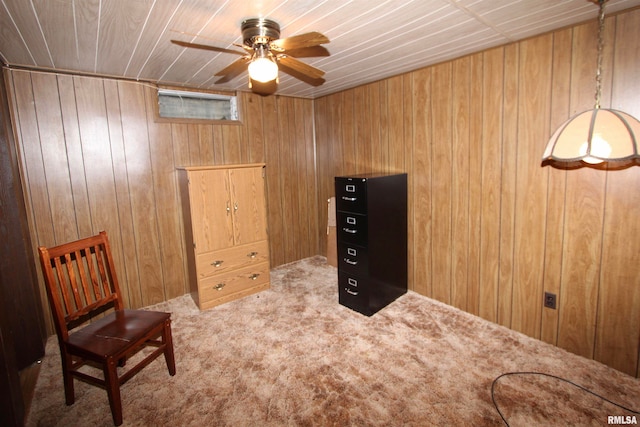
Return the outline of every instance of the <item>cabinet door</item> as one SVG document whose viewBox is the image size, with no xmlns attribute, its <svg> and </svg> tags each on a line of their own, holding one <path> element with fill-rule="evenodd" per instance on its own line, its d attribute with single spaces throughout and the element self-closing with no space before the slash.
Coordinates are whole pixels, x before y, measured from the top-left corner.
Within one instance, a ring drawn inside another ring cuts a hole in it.
<svg viewBox="0 0 640 427">
<path fill-rule="evenodd" d="M 254 168 L 246 168 L 232 169 L 229 171 L 231 191 L 232 208 L 234 213 L 233 222 L 233 232 L 235 244 L 243 244 L 267 239 L 266 206 L 264 188 L 263 167 L 256 167 Z"/>
<path fill-rule="evenodd" d="M 226 248 L 234 245 L 232 221 L 232 207 L 230 197 L 230 188 L 228 170 L 221 169 L 219 170 L 212 170 L 192 171 L 189 176 L 189 190 L 192 214 L 193 235 L 197 254 L 213 250 Z"/>
</svg>

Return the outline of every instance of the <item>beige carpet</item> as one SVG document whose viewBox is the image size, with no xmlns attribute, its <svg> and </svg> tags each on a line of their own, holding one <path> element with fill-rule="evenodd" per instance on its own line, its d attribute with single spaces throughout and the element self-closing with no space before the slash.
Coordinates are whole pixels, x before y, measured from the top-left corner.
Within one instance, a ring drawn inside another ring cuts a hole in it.
<svg viewBox="0 0 640 427">
<path fill-rule="evenodd" d="M 271 290 L 200 313 L 187 295 L 153 307 L 173 312 L 173 330 L 177 369 L 176 377 L 170 377 L 161 357 L 122 387 L 125 426 L 356 426 L 505 425 L 492 402 L 491 389 L 494 378 L 509 371 L 538 371 L 566 378 L 631 409 L 640 408 L 640 381 L 593 361 L 581 358 L 411 292 L 370 318 L 340 306 L 337 301 L 336 269 L 326 264 L 324 257 L 314 257 L 273 269 Z M 609 416 L 636 416 L 562 380 L 533 374 L 501 377 L 494 388 L 495 400 L 510 426 L 559 425 L 607 425 Z M 112 426 L 112 421 L 105 391 L 76 381 L 76 403 L 70 407 L 65 406 L 57 345 L 54 336 L 48 342 L 27 426 Z"/>
</svg>

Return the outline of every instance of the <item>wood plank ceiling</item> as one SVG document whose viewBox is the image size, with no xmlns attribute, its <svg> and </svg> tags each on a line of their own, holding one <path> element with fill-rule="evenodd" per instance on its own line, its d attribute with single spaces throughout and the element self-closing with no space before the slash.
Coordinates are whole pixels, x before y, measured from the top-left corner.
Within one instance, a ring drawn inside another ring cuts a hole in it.
<svg viewBox="0 0 640 427">
<path fill-rule="evenodd" d="M 331 56 L 302 59 L 308 63 L 325 71 L 325 84 L 315 87 L 281 72 L 277 93 L 297 97 L 314 98 L 546 32 L 596 18 L 598 7 L 590 0 L 266 0 L 259 1 L 239 0 L 0 0 L 0 58 L 6 66 L 83 73 L 126 78 L 172 85 L 221 90 L 247 90 L 246 72 L 224 85 L 215 85 L 215 74 L 236 59 L 234 55 L 180 47 L 169 42 L 174 39 L 235 49 L 233 43 L 241 43 L 240 24 L 245 19 L 255 17 L 268 18 L 280 23 L 282 38 L 317 30 L 332 40 L 326 46 Z M 606 7 L 607 14 L 639 6 L 640 0 L 609 0 Z"/>
</svg>

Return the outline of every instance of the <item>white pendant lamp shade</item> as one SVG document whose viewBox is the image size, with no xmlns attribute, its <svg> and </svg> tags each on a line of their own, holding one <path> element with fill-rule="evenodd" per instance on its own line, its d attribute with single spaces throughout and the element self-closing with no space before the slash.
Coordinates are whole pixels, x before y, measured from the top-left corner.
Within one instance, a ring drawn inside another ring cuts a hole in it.
<svg viewBox="0 0 640 427">
<path fill-rule="evenodd" d="M 605 20 L 604 10 L 605 4 L 608 0 L 591 0 L 599 5 L 598 51 L 596 76 L 595 105 L 594 109 L 583 112 L 573 117 L 560 126 L 550 138 L 542 158 L 542 166 L 550 165 L 562 169 L 573 169 L 585 166 L 601 169 L 622 169 L 635 165 L 640 165 L 640 160 L 637 137 L 640 137 L 640 122 L 632 116 L 619 110 L 600 108 L 602 77 L 602 54 L 604 46 L 604 40 L 603 36 Z"/>
<path fill-rule="evenodd" d="M 636 136 L 640 136 L 640 122 L 632 116 L 621 111 L 608 109 L 597 108 L 580 113 L 573 117 L 559 127 L 549 141 L 543 156 L 542 166 L 549 165 L 565 169 L 570 169 L 588 166 L 600 168 L 619 169 L 635 165 L 640 165 L 640 159 L 638 143 Z"/>
</svg>

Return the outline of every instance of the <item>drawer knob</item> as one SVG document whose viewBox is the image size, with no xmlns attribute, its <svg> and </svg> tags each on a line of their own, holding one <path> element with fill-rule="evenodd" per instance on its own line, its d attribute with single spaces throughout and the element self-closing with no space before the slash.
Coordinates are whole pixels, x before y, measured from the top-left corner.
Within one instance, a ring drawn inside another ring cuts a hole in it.
<svg viewBox="0 0 640 427">
<path fill-rule="evenodd" d="M 348 288 L 345 288 L 345 291 L 349 294 L 356 296 L 358 295 L 358 292 L 356 291 L 354 291 Z"/>
<path fill-rule="evenodd" d="M 357 198 L 356 197 L 352 197 L 342 196 L 342 200 L 353 202 L 357 200 Z"/>
<path fill-rule="evenodd" d="M 259 276 L 260 274 L 255 273 L 250 276 L 248 277 L 252 280 L 256 280 Z"/>
<path fill-rule="evenodd" d="M 256 258 L 256 257 L 258 254 L 258 252 L 253 251 L 247 254 L 247 256 L 251 258 Z"/>
<path fill-rule="evenodd" d="M 344 227 L 346 228 L 343 228 L 343 232 L 344 231 L 351 234 L 356 234 L 357 232 L 357 230 L 348 228 Z"/>
<path fill-rule="evenodd" d="M 224 283 L 219 283 L 215 285 L 214 288 L 215 289 L 218 291 L 220 291 L 227 285 Z"/>
<path fill-rule="evenodd" d="M 358 261 L 355 261 L 348 258 L 343 258 L 344 262 L 346 262 L 348 264 L 353 265 L 357 265 Z"/>
<path fill-rule="evenodd" d="M 216 260 L 212 262 L 211 265 L 215 267 L 220 267 L 224 261 L 222 260 Z"/>
</svg>

